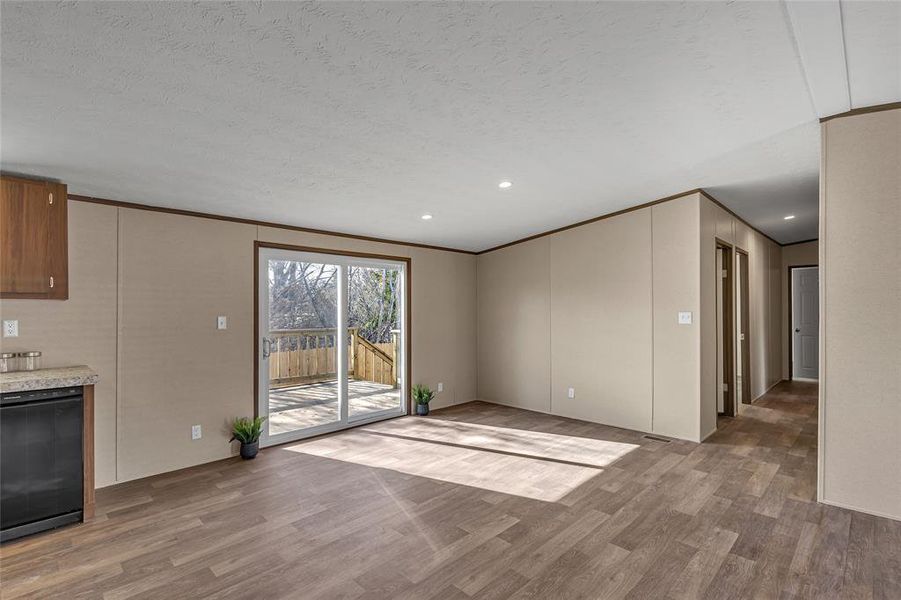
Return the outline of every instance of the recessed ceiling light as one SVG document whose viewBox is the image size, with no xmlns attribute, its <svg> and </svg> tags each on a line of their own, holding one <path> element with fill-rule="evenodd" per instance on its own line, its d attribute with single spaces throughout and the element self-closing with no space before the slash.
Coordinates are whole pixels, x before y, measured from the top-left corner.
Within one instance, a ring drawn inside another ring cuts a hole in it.
<svg viewBox="0 0 901 600">
<path fill-rule="evenodd" d="M 421 217 L 422 220 L 430 220 L 434 217 L 430 214 L 423 214 Z"/>
<path fill-rule="evenodd" d="M 795 218 L 795 215 L 788 215 L 784 217 L 784 220 L 791 220 Z"/>
<path fill-rule="evenodd" d="M 498 184 L 499 189 L 507 189 L 511 187 L 512 186 L 512 182 L 508 181 L 503 181 Z"/>
</svg>

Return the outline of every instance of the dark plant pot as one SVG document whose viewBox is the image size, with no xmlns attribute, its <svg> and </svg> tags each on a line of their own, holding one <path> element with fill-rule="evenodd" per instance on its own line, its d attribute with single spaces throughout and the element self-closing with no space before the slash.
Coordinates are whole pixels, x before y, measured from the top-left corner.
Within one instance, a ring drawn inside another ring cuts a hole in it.
<svg viewBox="0 0 901 600">
<path fill-rule="evenodd" d="M 240 450 L 240 454 L 242 458 L 246 460 L 255 458 L 258 453 L 259 449 L 259 440 L 249 443 L 241 443 Z"/>
<path fill-rule="evenodd" d="M 429 414 L 429 405 L 427 404 L 417 404 L 416 410 L 416 414 L 421 416 L 425 416 Z"/>
</svg>

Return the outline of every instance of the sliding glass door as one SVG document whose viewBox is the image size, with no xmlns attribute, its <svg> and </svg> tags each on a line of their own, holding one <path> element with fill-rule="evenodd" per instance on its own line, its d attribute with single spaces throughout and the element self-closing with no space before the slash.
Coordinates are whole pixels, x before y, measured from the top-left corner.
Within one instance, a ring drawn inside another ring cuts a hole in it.
<svg viewBox="0 0 901 600">
<path fill-rule="evenodd" d="M 267 417 L 261 444 L 272 445 L 340 429 L 351 425 L 406 414 L 405 294 L 406 262 L 290 250 L 281 248 L 260 247 L 258 257 L 259 357 L 258 414 Z"/>
</svg>

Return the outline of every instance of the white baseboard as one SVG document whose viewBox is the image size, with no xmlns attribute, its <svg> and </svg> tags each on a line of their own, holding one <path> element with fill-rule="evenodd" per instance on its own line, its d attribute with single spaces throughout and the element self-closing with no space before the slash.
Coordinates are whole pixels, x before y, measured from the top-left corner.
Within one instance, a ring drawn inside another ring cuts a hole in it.
<svg viewBox="0 0 901 600">
<path fill-rule="evenodd" d="M 649 431 L 634 429 L 614 424 L 588 420 L 576 417 L 572 417 L 551 412 L 550 410 L 543 410 L 532 408 L 525 408 L 521 406 L 499 401 L 480 399 L 474 400 L 476 401 L 538 413 L 563 419 L 568 419 L 601 425 L 638 433 L 665 437 L 673 440 L 686 441 L 699 444 L 698 440 L 683 437 L 663 432 Z M 711 434 L 716 432 L 715 429 Z"/>
<path fill-rule="evenodd" d="M 444 403 L 434 404 L 430 404 L 430 409 L 434 410 L 438 410 L 462 405 L 468 403 L 481 401 L 476 398 L 472 398 L 472 399 L 456 401 Z"/>
<path fill-rule="evenodd" d="M 556 415 L 549 410 L 543 410 L 535 408 L 528 408 L 518 405 L 510 403 L 500 401 L 481 399 L 474 399 L 471 401 L 476 401 L 508 407 L 533 412 L 535 412 L 552 416 L 559 416 L 561 415 Z"/>
<path fill-rule="evenodd" d="M 775 387 L 781 383 L 786 380 L 779 379 L 768 387 L 765 391 L 752 399 L 752 403 L 756 401 L 761 398 L 768 393 Z"/>
<path fill-rule="evenodd" d="M 701 439 L 701 443 L 703 443 L 708 438 L 714 434 L 719 430 L 715 427 L 714 429 L 709 432 L 705 435 L 703 435 Z"/>
<path fill-rule="evenodd" d="M 859 507 L 848 504 L 822 499 L 818 499 L 818 502 L 827 505 L 835 507 L 854 511 L 875 516 L 889 519 L 897 521 L 901 521 L 901 515 L 893 515 Z"/>
</svg>

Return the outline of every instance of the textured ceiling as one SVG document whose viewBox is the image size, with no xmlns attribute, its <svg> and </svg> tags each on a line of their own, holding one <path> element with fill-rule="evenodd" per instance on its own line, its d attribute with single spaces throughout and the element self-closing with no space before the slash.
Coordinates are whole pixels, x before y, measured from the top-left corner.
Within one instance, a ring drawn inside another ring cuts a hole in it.
<svg viewBox="0 0 901 600">
<path fill-rule="evenodd" d="M 816 237 L 819 142 L 818 116 L 901 99 L 901 3 L 648 3 L 379 3 L 79 3 L 2 2 L 1 167 L 10 172 L 55 177 L 69 184 L 72 193 L 475 250 L 701 186 L 781 243 Z M 503 178 L 515 182 L 509 191 L 496 189 Z"/>
</svg>

